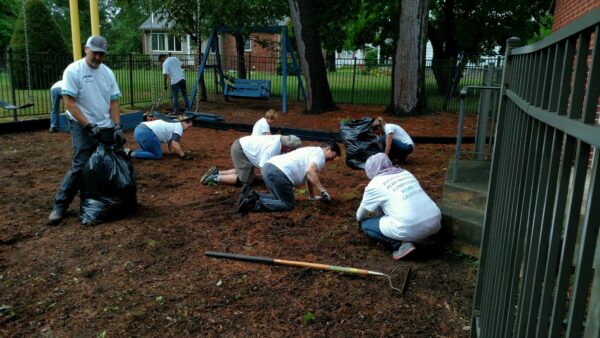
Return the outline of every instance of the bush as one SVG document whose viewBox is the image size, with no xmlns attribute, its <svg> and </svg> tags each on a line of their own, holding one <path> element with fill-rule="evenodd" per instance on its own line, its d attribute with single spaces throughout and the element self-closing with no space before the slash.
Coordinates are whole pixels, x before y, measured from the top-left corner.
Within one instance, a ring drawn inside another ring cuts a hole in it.
<svg viewBox="0 0 600 338">
<path fill-rule="evenodd" d="M 364 61 L 365 69 L 364 67 L 365 72 L 369 73 L 374 70 L 378 63 L 377 56 L 378 56 L 377 51 L 376 49 L 368 49 L 365 54 Z"/>
<path fill-rule="evenodd" d="M 60 74 L 69 63 L 70 59 L 54 57 L 58 55 L 69 55 L 70 52 L 53 17 L 42 0 L 26 0 L 25 9 L 27 21 L 27 36 L 30 58 L 30 66 L 37 65 L 35 71 L 31 71 L 32 89 L 49 89 L 53 82 L 58 80 L 55 69 L 61 69 Z M 27 77 L 26 48 L 23 14 L 22 10 L 15 25 L 9 46 L 13 52 L 12 74 L 15 87 L 21 89 L 28 88 Z"/>
<path fill-rule="evenodd" d="M 297 74 L 290 60 L 287 64 L 286 72 L 288 76 L 296 76 Z M 282 62 L 280 61 L 278 61 L 277 66 L 277 75 L 282 75 Z"/>
</svg>

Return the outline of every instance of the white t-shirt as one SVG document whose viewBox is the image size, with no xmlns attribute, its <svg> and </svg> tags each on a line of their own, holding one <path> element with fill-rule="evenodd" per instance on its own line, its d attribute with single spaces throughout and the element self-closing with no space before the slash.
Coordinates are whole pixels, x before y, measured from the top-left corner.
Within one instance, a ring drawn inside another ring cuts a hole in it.
<svg viewBox="0 0 600 338">
<path fill-rule="evenodd" d="M 51 90 L 58 88 L 62 88 L 62 80 L 60 80 L 56 82 L 51 86 Z"/>
<path fill-rule="evenodd" d="M 254 136 L 259 135 L 264 135 L 264 133 L 269 133 L 270 135 L 270 127 L 266 119 L 266 118 L 263 117 L 256 122 L 253 127 L 252 134 L 250 135 Z"/>
<path fill-rule="evenodd" d="M 245 155 L 250 162 L 257 168 L 262 168 L 265 162 L 274 156 L 281 154 L 281 135 L 260 135 L 256 136 L 252 135 L 240 138 L 240 144 Z"/>
<path fill-rule="evenodd" d="M 183 134 L 183 128 L 181 122 L 169 122 L 161 120 L 154 120 L 152 121 L 142 122 L 143 125 L 145 125 L 151 129 L 157 137 L 161 143 L 167 143 L 172 140 L 173 134 L 177 134 L 181 137 Z"/>
<path fill-rule="evenodd" d="M 162 70 L 163 74 L 169 74 L 171 86 L 179 82 L 185 78 L 184 73 L 182 67 L 182 62 L 177 58 L 172 56 L 165 59 L 162 66 Z"/>
<path fill-rule="evenodd" d="M 387 237 L 398 240 L 416 242 L 438 232 L 441 226 L 441 213 L 438 207 L 423 190 L 415 177 L 408 170 L 397 174 L 378 176 L 372 179 L 366 188 L 359 208 L 357 212 L 357 219 L 361 221 L 366 212 L 375 212 L 380 209 L 384 215 L 380 221 L 380 230 Z"/>
<path fill-rule="evenodd" d="M 306 172 L 310 164 L 314 162 L 316 165 L 319 172 L 325 165 L 325 155 L 321 147 L 302 147 L 288 153 L 277 156 L 275 156 L 266 162 L 274 165 L 282 171 L 294 185 L 299 185 L 305 182 L 306 178 Z"/>
<path fill-rule="evenodd" d="M 414 145 L 413 141 L 405 130 L 399 126 L 394 124 L 386 123 L 384 127 L 384 131 L 386 135 L 393 133 L 393 138 L 403 143 L 407 144 Z"/>
<path fill-rule="evenodd" d="M 114 126 L 114 122 L 110 118 L 110 103 L 120 97 L 120 91 L 115 78 L 114 74 L 110 68 L 102 64 L 96 69 L 88 66 L 84 58 L 74 62 L 67 66 L 63 74 L 62 87 L 62 94 L 76 98 L 76 104 L 86 118 L 91 123 L 95 123 L 101 128 L 109 128 Z M 68 110 L 66 114 L 73 118 Z"/>
</svg>

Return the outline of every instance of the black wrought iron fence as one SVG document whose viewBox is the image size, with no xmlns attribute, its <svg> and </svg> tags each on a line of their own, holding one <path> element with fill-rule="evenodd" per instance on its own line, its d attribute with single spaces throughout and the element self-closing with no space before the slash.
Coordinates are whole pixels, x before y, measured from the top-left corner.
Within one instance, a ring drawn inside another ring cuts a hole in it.
<svg viewBox="0 0 600 338">
<path fill-rule="evenodd" d="M 24 55 L 5 51 L 0 57 L 0 100 L 19 105 L 30 101 L 35 104 L 30 108 L 14 111 L 4 110 L 0 111 L 0 118 L 14 118 L 48 114 L 50 110 L 50 101 L 49 88 L 53 83 L 61 78 L 65 67 L 72 59 L 72 55 L 63 55 L 32 53 L 30 66 L 31 86 L 26 81 L 26 59 Z M 373 61 L 355 58 L 340 58 L 335 60 L 335 68 L 328 71 L 328 81 L 336 103 L 364 104 L 388 104 L 391 96 L 391 75 L 392 65 L 390 61 Z M 133 54 L 107 54 L 105 62 L 114 72 L 122 94 L 120 101 L 121 105 L 132 105 L 153 102 L 159 98 L 162 91 L 162 71 L 156 56 Z M 459 89 L 468 85 L 483 85 L 487 64 L 491 62 L 498 66 L 493 73 L 500 73 L 502 61 L 499 57 L 466 63 L 463 69 L 458 69 L 453 61 L 446 62 L 448 69 L 432 68 L 431 59 L 426 62 L 425 83 L 428 106 L 433 111 L 459 111 Z M 272 82 L 271 96 L 276 98 L 282 96 L 282 66 L 280 57 L 261 57 L 246 55 L 243 59 L 247 78 L 268 80 Z M 197 79 L 198 61 L 197 56 L 189 54 L 174 55 L 181 60 L 185 67 L 185 74 L 190 94 Z M 302 98 L 295 71 L 288 59 L 287 72 L 287 101 L 298 101 Z M 216 99 L 222 92 L 215 69 L 209 67 L 204 73 L 204 79 L 209 99 Z M 239 76 L 236 56 L 222 56 L 222 66 L 225 76 L 231 79 Z M 450 77 L 444 82 L 453 83 L 453 88 L 440 90 L 439 75 L 436 71 Z M 476 97 L 466 102 L 466 112 L 473 112 L 477 111 L 478 101 Z M 214 63 L 214 55 L 210 55 L 208 63 Z"/>
</svg>

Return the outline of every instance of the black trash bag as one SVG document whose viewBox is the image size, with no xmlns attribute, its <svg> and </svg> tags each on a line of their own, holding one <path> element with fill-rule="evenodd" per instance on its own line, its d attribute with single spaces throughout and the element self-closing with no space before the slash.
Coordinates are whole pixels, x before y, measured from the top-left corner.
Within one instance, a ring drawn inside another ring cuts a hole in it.
<svg viewBox="0 0 600 338">
<path fill-rule="evenodd" d="M 113 144 L 112 140 L 108 142 L 100 142 L 84 167 L 82 174 L 82 181 L 80 211 L 80 219 L 83 224 L 97 224 L 122 218 L 134 212 L 137 207 L 137 201 L 135 176 L 131 160 L 127 158 L 121 145 Z"/>
<path fill-rule="evenodd" d="M 340 124 L 340 134 L 345 146 L 346 152 L 345 161 L 348 166 L 353 169 L 364 169 L 365 163 L 368 158 L 373 155 L 381 152 L 377 136 L 372 130 L 371 126 L 374 120 L 371 118 L 363 118 L 354 120 L 342 121 Z"/>
</svg>

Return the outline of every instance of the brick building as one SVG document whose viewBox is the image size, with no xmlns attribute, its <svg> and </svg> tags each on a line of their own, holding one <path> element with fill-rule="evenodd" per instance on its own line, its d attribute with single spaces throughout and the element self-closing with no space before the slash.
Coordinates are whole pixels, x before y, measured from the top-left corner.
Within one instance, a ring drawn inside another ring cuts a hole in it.
<svg viewBox="0 0 600 338">
<path fill-rule="evenodd" d="M 245 41 L 244 55 L 247 71 L 275 72 L 280 57 L 281 49 L 281 34 L 269 33 L 251 33 L 250 38 Z M 235 40 L 233 36 L 229 34 L 222 34 L 220 40 L 220 48 L 222 56 L 222 63 L 224 72 L 234 72 L 236 68 L 236 59 L 237 55 L 235 47 Z"/>
<path fill-rule="evenodd" d="M 554 32 L 565 26 L 577 18 L 589 12 L 596 7 L 600 6 L 600 0 L 556 0 L 554 11 L 554 19 L 552 29 Z"/>
</svg>

